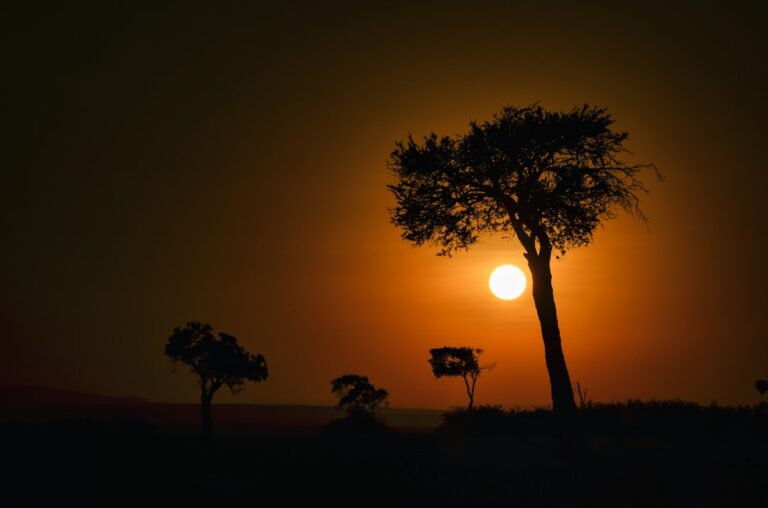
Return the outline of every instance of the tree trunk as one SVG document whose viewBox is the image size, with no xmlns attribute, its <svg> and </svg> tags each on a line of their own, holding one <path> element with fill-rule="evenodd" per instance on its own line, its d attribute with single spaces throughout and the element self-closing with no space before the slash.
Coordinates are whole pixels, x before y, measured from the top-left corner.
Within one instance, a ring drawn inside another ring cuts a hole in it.
<svg viewBox="0 0 768 508">
<path fill-rule="evenodd" d="M 211 403 L 213 394 L 203 391 L 201 398 L 202 436 L 202 442 L 209 442 L 212 436 L 212 424 Z"/>
<path fill-rule="evenodd" d="M 465 383 L 466 390 L 468 397 L 469 401 L 468 406 L 468 411 L 472 411 L 473 407 L 474 397 L 474 385 L 471 390 L 470 388 L 469 381 L 468 381 L 466 373 L 463 377 L 463 379 Z"/>
<path fill-rule="evenodd" d="M 541 328 L 545 351 L 546 364 L 550 380 L 553 405 L 553 411 L 557 414 L 575 414 L 576 408 L 572 386 L 561 346 L 561 340 L 551 278 L 552 278 L 549 259 L 545 257 L 531 257 L 527 260 L 531 272 L 533 285 L 532 292 Z"/>
</svg>

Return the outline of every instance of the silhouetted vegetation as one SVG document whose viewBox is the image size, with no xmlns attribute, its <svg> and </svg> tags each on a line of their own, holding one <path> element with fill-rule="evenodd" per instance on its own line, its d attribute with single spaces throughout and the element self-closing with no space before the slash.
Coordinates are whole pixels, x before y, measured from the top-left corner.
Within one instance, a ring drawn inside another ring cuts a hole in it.
<svg viewBox="0 0 768 508">
<path fill-rule="evenodd" d="M 563 113 L 547 111 L 538 104 L 522 108 L 506 107 L 484 124 L 471 123 L 468 133 L 455 137 L 429 135 L 419 144 L 410 137 L 404 142 L 397 142 L 390 165 L 398 181 L 388 187 L 398 203 L 392 211 L 392 223 L 403 229 L 402 237 L 416 245 L 433 244 L 440 248 L 439 254 L 448 255 L 473 245 L 482 233 L 504 232 L 514 234 L 523 246 L 533 282 L 532 292 L 541 327 L 554 411 L 572 413 L 576 408 L 570 379 L 563 354 L 552 285 L 550 264 L 553 253 L 563 254 L 570 248 L 590 244 L 594 229 L 604 220 L 614 217 L 617 207 L 643 219 L 638 195 L 647 191 L 639 177 L 640 171 L 653 165 L 629 164 L 621 159 L 628 133 L 612 130 L 613 118 L 605 109 L 585 105 Z"/>
<path fill-rule="evenodd" d="M 483 351 L 482 349 L 475 349 L 468 347 L 446 347 L 434 348 L 430 350 L 431 357 L 429 360 L 434 376 L 438 378 L 446 376 L 449 377 L 461 377 L 464 382 L 468 399 L 468 409 L 472 410 L 474 402 L 475 388 L 477 380 L 482 371 L 492 368 L 493 364 L 480 365 L 479 358 Z"/>
<path fill-rule="evenodd" d="M 235 337 L 224 333 L 219 333 L 217 338 L 213 333 L 211 325 L 191 320 L 185 327 L 176 327 L 165 345 L 165 354 L 175 362 L 180 362 L 190 367 L 190 371 L 197 376 L 201 392 L 202 439 L 207 442 L 212 434 L 212 422 L 211 405 L 214 394 L 223 386 L 227 386 L 232 393 L 236 394 L 243 390 L 246 381 L 258 382 L 267 379 L 268 371 L 265 358 L 260 354 L 250 354 L 238 344 Z"/>
<path fill-rule="evenodd" d="M 349 413 L 360 412 L 376 415 L 387 405 L 388 391 L 378 388 L 371 384 L 366 376 L 362 376 L 355 374 L 348 374 L 338 377 L 331 381 L 332 385 L 332 393 L 339 398 L 337 407 Z"/>
<path fill-rule="evenodd" d="M 616 403 L 590 403 L 585 405 L 573 421 L 578 424 L 578 430 L 586 437 L 611 435 L 616 437 L 637 435 L 652 436 L 656 434 L 693 434 L 717 436 L 736 435 L 743 433 L 768 440 L 768 413 L 760 406 L 724 407 L 714 404 L 707 406 L 678 400 L 654 401 L 630 400 Z M 440 431 L 464 435 L 492 435 L 529 436 L 546 434 L 557 435 L 558 427 L 554 414 L 546 409 L 524 410 L 505 410 L 500 406 L 481 406 L 472 411 L 458 409 L 445 413 Z"/>
<path fill-rule="evenodd" d="M 457 436 L 490 436 L 495 435 L 508 434 L 511 428 L 509 414 L 501 405 L 481 405 L 473 409 L 469 408 L 465 409 L 457 409 L 444 413 L 443 418 L 443 423 L 439 430 L 444 432 L 448 432 Z"/>
<path fill-rule="evenodd" d="M 256 499 L 273 505 L 336 504 L 340 505 L 513 506 L 766 506 L 768 499 L 764 478 L 768 477 L 768 411 L 763 407 L 735 407 L 705 406 L 679 401 L 629 401 L 615 404 L 596 403 L 577 414 L 574 426 L 584 440 L 577 453 L 565 451 L 559 444 L 558 418 L 549 410 L 505 410 L 498 406 L 476 405 L 472 411 L 462 409 L 446 413 L 442 426 L 434 431 L 331 433 L 305 430 L 288 433 L 279 428 L 228 426 L 217 427 L 217 441 L 202 451 L 195 436 L 173 426 L 155 426 L 136 420 L 62 419 L 45 423 L 0 423 L 0 446 L 6 466 L 3 478 L 3 499 L 8 506 L 63 504 L 85 505 L 167 503 L 177 505 L 248 503 Z"/>
<path fill-rule="evenodd" d="M 330 425 L 330 430 L 353 431 L 367 431 L 383 429 L 383 425 L 379 417 L 380 413 L 388 404 L 388 391 L 375 387 L 366 376 L 362 376 L 355 374 L 346 374 L 331 381 L 333 394 L 339 399 L 337 408 L 346 412 L 345 418 L 332 421 Z"/>
<path fill-rule="evenodd" d="M 579 408 L 582 410 L 591 405 L 591 401 L 589 400 L 588 395 L 589 390 L 585 388 L 583 390 L 579 381 L 576 384 L 576 389 L 579 401 Z"/>
</svg>

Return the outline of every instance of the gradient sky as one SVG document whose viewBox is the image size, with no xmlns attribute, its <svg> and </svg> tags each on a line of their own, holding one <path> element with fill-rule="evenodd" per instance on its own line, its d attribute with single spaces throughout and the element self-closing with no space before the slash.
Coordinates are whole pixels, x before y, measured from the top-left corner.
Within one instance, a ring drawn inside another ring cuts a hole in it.
<svg viewBox="0 0 768 508">
<path fill-rule="evenodd" d="M 390 175 L 385 164 L 396 140 L 412 135 L 463 133 L 471 120 L 484 121 L 505 105 L 523 106 L 536 101 L 553 110 L 586 103 L 607 107 L 629 136 L 635 162 L 655 162 L 667 180 L 646 179 L 652 193 L 643 201 L 649 225 L 624 217 L 604 223 L 591 246 L 572 251 L 553 265 L 555 293 L 569 372 L 599 401 L 657 397 L 738 403 L 756 402 L 755 379 L 768 376 L 766 235 L 766 135 L 768 131 L 767 10 L 760 3 L 611 2 L 541 7 L 538 2 L 288 2 L 280 6 L 140 5 L 100 2 L 75 8 L 67 3 L 1 9 L 3 137 L 0 298 L 3 343 L 0 383 L 35 384 L 169 401 L 197 401 L 197 386 L 184 369 L 173 373 L 161 350 L 173 327 L 195 318 L 236 336 L 250 351 L 265 354 L 271 371 L 267 382 L 249 386 L 238 398 L 218 394 L 217 401 L 331 404 L 330 378 L 356 371 L 389 390 L 392 406 L 445 407 L 466 402 L 459 380 L 433 378 L 427 362 L 429 348 L 444 345 L 481 346 L 498 367 L 478 382 L 477 401 L 511 406 L 550 403 L 540 332 L 530 292 L 508 303 L 490 295 L 486 279 L 494 267 L 505 262 L 526 268 L 518 240 L 492 236 L 450 259 L 435 256 L 436 248 L 409 246 L 388 221 Z"/>
</svg>

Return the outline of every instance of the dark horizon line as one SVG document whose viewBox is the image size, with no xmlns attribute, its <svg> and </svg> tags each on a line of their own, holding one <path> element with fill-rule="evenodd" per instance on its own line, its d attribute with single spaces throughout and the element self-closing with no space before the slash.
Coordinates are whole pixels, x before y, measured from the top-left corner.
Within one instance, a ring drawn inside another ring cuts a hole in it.
<svg viewBox="0 0 768 508">
<path fill-rule="evenodd" d="M 144 397 L 125 395 L 108 395 L 71 389 L 29 384 L 0 384 L 0 407 L 27 407 L 35 405 L 56 407 L 101 406 L 199 406 L 199 401 L 186 402 L 150 400 Z M 647 399 L 630 398 L 608 401 L 590 401 L 594 405 L 609 404 L 620 404 L 636 401 L 653 403 L 670 402 L 693 404 L 704 407 L 714 405 L 725 408 L 736 408 L 755 405 L 765 401 L 760 400 L 752 404 L 722 404 L 716 400 L 705 403 L 678 398 L 660 399 L 654 397 Z M 259 402 L 239 402 L 224 401 L 214 403 L 218 406 L 243 406 L 280 407 L 284 408 L 293 407 L 336 409 L 335 405 L 318 403 L 281 403 Z M 385 410 L 444 412 L 464 407 L 461 403 L 446 407 L 418 407 L 388 406 Z M 527 404 L 480 404 L 480 406 L 500 406 L 507 409 L 520 410 L 551 410 L 551 405 Z M 51 396 L 91 399 L 85 401 L 69 400 L 56 400 Z M 49 400 L 35 400 L 36 395 L 49 396 Z M 28 399 L 22 399 L 24 395 L 32 396 Z"/>
</svg>

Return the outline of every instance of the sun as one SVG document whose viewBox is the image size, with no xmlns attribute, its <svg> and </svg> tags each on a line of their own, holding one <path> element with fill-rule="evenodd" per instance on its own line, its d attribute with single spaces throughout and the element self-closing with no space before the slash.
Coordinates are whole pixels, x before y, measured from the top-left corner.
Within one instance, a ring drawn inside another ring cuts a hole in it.
<svg viewBox="0 0 768 508">
<path fill-rule="evenodd" d="M 518 267 L 511 265 L 501 265 L 492 272 L 489 279 L 489 286 L 493 294 L 497 297 L 503 300 L 512 300 L 520 297 L 525 290 L 526 286 L 526 278 L 524 273 Z"/>
</svg>

